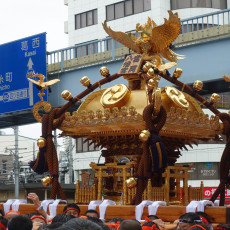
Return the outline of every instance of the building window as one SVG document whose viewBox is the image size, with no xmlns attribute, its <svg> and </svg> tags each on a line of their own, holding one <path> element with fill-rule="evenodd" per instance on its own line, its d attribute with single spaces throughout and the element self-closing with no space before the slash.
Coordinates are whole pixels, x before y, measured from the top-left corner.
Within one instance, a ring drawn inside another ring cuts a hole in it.
<svg viewBox="0 0 230 230">
<path fill-rule="evenodd" d="M 95 146 L 95 143 L 91 143 L 91 141 L 89 141 L 84 138 L 77 138 L 76 141 L 76 151 L 77 153 L 86 152 L 99 150 L 99 148 Z"/>
<path fill-rule="evenodd" d="M 97 9 L 95 9 L 90 11 L 89 11 L 75 15 L 75 30 L 89 26 L 94 25 L 98 23 L 97 14 Z"/>
<path fill-rule="evenodd" d="M 211 8 L 222 9 L 226 9 L 227 7 L 227 0 L 171 0 L 171 9 L 174 10 L 188 8 Z"/>
<path fill-rule="evenodd" d="M 83 150 L 83 142 L 82 138 L 77 138 L 76 141 L 76 150 L 77 154 L 78 152 L 82 152 Z"/>
<path fill-rule="evenodd" d="M 106 6 L 106 20 L 109 21 L 116 19 L 122 18 L 128 16 L 146 11 L 151 10 L 151 0 L 128 0 L 124 1 L 113 4 Z"/>
<path fill-rule="evenodd" d="M 125 15 L 128 16 L 133 14 L 133 1 L 131 0 L 127 0 L 129 1 L 125 1 Z"/>
<path fill-rule="evenodd" d="M 6 173 L 6 170 L 7 160 L 2 160 L 2 173 Z"/>
</svg>

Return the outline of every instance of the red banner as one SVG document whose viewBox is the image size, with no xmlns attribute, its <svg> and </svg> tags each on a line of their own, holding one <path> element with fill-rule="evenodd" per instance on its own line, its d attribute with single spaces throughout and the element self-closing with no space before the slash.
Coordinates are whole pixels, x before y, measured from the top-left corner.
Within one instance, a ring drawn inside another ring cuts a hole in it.
<svg viewBox="0 0 230 230">
<path fill-rule="evenodd" d="M 217 188 L 218 187 L 204 187 L 204 198 L 206 199 L 211 198 L 211 197 L 214 193 Z M 230 198 L 230 190 L 229 190 L 225 188 L 225 196 L 226 198 Z"/>
</svg>

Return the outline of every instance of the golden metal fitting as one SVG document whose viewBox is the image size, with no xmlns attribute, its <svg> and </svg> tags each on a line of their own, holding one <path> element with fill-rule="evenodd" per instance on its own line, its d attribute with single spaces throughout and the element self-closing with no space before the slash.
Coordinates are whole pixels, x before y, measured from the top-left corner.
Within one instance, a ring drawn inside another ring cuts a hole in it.
<svg viewBox="0 0 230 230">
<path fill-rule="evenodd" d="M 104 66 L 100 68 L 100 74 L 104 77 L 108 75 L 109 73 L 109 69 L 106 67 Z"/>
<path fill-rule="evenodd" d="M 142 68 L 143 71 L 146 72 L 153 66 L 148 62 L 146 63 L 145 64 Z"/>
<path fill-rule="evenodd" d="M 193 85 L 193 88 L 197 91 L 198 91 L 202 90 L 203 86 L 203 82 L 198 80 L 196 80 Z"/>
<path fill-rule="evenodd" d="M 83 77 L 83 79 L 82 77 L 80 81 L 83 86 L 88 87 L 90 84 L 90 79 L 86 76 Z"/>
<path fill-rule="evenodd" d="M 200 104 L 205 106 L 205 103 L 209 103 L 205 100 Z"/>
<path fill-rule="evenodd" d="M 183 72 L 183 70 L 179 68 L 176 68 L 173 73 L 173 77 L 177 78 L 181 77 L 181 76 Z"/>
<path fill-rule="evenodd" d="M 186 84 L 183 84 L 181 91 L 183 92 Z"/>
<path fill-rule="evenodd" d="M 46 139 L 42 137 L 40 137 L 37 141 L 37 146 L 40 148 L 44 148 L 46 145 Z"/>
<path fill-rule="evenodd" d="M 132 177 L 128 179 L 124 182 L 128 185 L 127 186 L 129 189 L 134 188 L 137 184 L 137 182 L 135 178 Z"/>
<path fill-rule="evenodd" d="M 61 94 L 61 95 L 63 99 L 68 101 L 68 99 L 69 101 L 72 97 L 71 93 L 67 90 L 64 90 Z"/>
<path fill-rule="evenodd" d="M 131 93 L 129 89 L 126 85 L 122 84 L 118 84 L 111 87 L 104 91 L 103 95 L 101 97 L 100 102 L 104 108 L 111 108 L 116 107 L 120 108 L 125 105 L 125 103 L 129 100 Z"/>
<path fill-rule="evenodd" d="M 154 69 L 152 68 L 150 68 L 147 73 L 147 75 L 149 78 L 153 78 L 154 74 L 155 76 Z"/>
<path fill-rule="evenodd" d="M 221 98 L 219 94 L 213 93 L 210 99 L 210 100 L 212 103 L 216 103 L 220 101 Z"/>
<path fill-rule="evenodd" d="M 48 176 L 44 178 L 41 180 L 41 181 L 43 185 L 43 186 L 47 187 L 51 184 L 52 184 L 53 177 Z"/>
<path fill-rule="evenodd" d="M 77 98 L 79 97 L 74 97 L 80 102 L 81 102 L 81 99 Z"/>
<path fill-rule="evenodd" d="M 154 89 L 152 88 L 156 87 L 156 83 L 155 80 L 151 79 L 149 80 L 147 85 L 148 89 L 149 90 Z"/>
<path fill-rule="evenodd" d="M 149 138 L 151 134 L 150 133 L 148 130 L 145 130 L 141 131 L 141 132 L 139 136 L 139 138 L 142 142 L 146 142 Z"/>
<path fill-rule="evenodd" d="M 165 87 L 165 91 L 168 97 L 178 106 L 182 108 L 189 108 L 189 103 L 185 96 L 182 92 L 175 88 L 170 86 L 166 86 L 168 87 Z"/>
</svg>

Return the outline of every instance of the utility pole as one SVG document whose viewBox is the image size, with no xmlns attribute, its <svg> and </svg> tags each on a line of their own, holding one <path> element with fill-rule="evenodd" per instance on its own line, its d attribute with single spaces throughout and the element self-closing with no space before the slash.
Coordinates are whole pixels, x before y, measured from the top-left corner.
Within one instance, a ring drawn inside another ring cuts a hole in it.
<svg viewBox="0 0 230 230">
<path fill-rule="evenodd" d="M 15 199 L 18 199 L 19 197 L 19 163 L 18 148 L 18 126 L 16 126 L 14 127 L 15 143 Z"/>
<path fill-rule="evenodd" d="M 21 150 L 25 150 L 28 148 L 18 148 L 18 126 L 14 126 L 13 129 L 14 129 L 15 143 L 15 148 L 11 149 L 6 148 L 5 152 L 6 151 L 7 152 L 8 150 L 13 153 L 14 159 L 14 167 L 15 183 L 15 199 L 18 199 L 19 197 L 19 167 L 20 169 L 19 164 L 19 155 L 18 151 Z"/>
<path fill-rule="evenodd" d="M 69 159 L 68 157 L 69 161 L 69 181 L 71 185 L 73 182 L 73 158 L 72 151 L 73 147 L 72 143 L 72 139 L 73 138 L 69 137 L 69 152 L 68 150 L 69 154 Z"/>
<path fill-rule="evenodd" d="M 33 141 L 33 162 L 35 159 L 35 143 Z"/>
</svg>

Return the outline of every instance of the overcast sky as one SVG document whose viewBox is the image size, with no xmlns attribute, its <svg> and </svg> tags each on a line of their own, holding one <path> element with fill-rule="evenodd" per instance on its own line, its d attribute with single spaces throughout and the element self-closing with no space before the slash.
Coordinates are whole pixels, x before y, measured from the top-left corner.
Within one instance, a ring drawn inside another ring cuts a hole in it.
<svg viewBox="0 0 230 230">
<path fill-rule="evenodd" d="M 47 32 L 47 50 L 50 51 L 57 49 L 64 48 L 68 46 L 68 35 L 64 33 L 64 21 L 67 21 L 68 11 L 68 7 L 64 5 L 64 0 L 0 0 L 0 44 L 6 43 L 12 41 L 43 32 Z"/>
<path fill-rule="evenodd" d="M 45 32 L 47 33 L 47 51 L 50 51 L 67 47 L 68 45 L 68 35 L 64 33 L 64 21 L 66 21 L 68 17 L 68 7 L 64 5 L 64 0 L 0 0 L 0 45 L 6 43 L 19 39 L 40 33 Z M 41 134 L 41 124 L 36 124 L 38 125 L 22 126 L 19 129 L 19 134 L 24 136 L 28 136 L 32 138 L 38 138 Z M 7 129 L 5 130 L 8 134 L 13 133 L 12 129 Z"/>
</svg>

